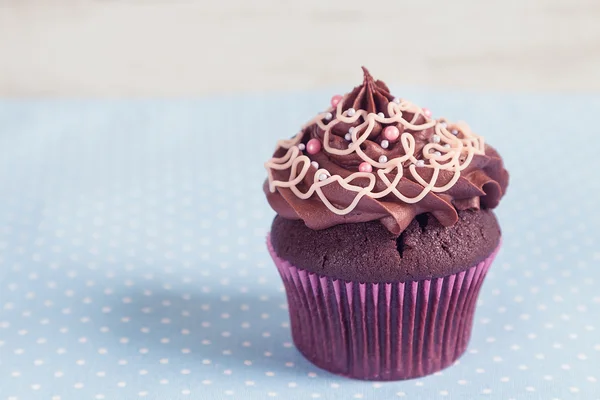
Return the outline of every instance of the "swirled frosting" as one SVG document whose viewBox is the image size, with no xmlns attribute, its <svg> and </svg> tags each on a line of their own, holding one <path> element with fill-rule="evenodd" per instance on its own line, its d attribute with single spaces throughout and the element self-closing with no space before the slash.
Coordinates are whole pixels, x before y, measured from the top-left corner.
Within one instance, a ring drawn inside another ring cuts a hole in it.
<svg viewBox="0 0 600 400">
<path fill-rule="evenodd" d="M 418 214 L 430 213 L 445 226 L 453 225 L 458 219 L 457 210 L 491 208 L 497 206 L 508 185 L 508 174 L 498 153 L 464 123 L 452 123 L 443 118 L 432 118 L 429 110 L 393 96 L 383 82 L 374 80 L 364 67 L 364 83 L 341 98 L 334 96 L 331 107 L 307 123 L 292 139 L 279 141 L 273 156 L 265 165 L 269 175 L 263 187 L 269 203 L 280 216 L 290 219 L 302 219 L 311 229 L 323 229 L 339 224 L 378 220 L 394 234 L 400 234 Z"/>
</svg>

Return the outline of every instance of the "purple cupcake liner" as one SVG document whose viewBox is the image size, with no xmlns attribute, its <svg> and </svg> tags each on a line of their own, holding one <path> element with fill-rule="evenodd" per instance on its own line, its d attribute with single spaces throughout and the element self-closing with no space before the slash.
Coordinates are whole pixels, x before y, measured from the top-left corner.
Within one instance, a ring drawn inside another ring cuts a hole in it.
<svg viewBox="0 0 600 400">
<path fill-rule="evenodd" d="M 402 282 L 380 283 L 362 283 L 330 278 L 295 267 L 275 254 L 269 236 L 267 240 L 268 248 L 282 278 L 286 290 L 290 314 L 292 337 L 297 348 L 306 358 L 317 366 L 330 372 L 356 379 L 377 380 L 404 380 L 431 374 L 450 365 L 462 355 L 467 347 L 471 331 L 477 297 L 485 276 L 500 247 L 482 262 L 461 272 L 436 279 Z"/>
</svg>

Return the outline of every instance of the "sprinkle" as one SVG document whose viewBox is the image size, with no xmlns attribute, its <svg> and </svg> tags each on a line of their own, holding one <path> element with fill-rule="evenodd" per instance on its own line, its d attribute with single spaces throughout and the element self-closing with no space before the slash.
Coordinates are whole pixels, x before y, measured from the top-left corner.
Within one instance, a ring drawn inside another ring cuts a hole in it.
<svg viewBox="0 0 600 400">
<path fill-rule="evenodd" d="M 381 147 L 385 149 L 387 149 L 389 146 L 389 141 L 387 140 L 382 140 L 381 143 Z"/>
<path fill-rule="evenodd" d="M 441 152 L 437 151 L 436 152 L 435 150 L 434 155 L 439 156 L 441 156 Z"/>
<path fill-rule="evenodd" d="M 301 143 L 298 146 L 299 150 L 304 151 L 306 147 L 305 144 Z"/>
<path fill-rule="evenodd" d="M 372 172 L 372 166 L 367 162 L 362 162 L 359 166 L 359 171 L 362 172 Z"/>
<path fill-rule="evenodd" d="M 435 143 L 440 143 L 440 139 L 441 140 L 439 136 L 437 135 L 433 135 L 432 137 L 432 141 Z"/>
<path fill-rule="evenodd" d="M 442 147 L 447 148 L 451 148 L 450 144 L 446 144 Z"/>
<path fill-rule="evenodd" d="M 318 162 L 314 161 L 312 161 L 311 163 L 311 167 L 312 166 L 316 169 L 320 168 L 319 167 L 319 166 Z"/>
<path fill-rule="evenodd" d="M 379 163 L 386 163 L 388 160 L 387 156 L 383 155 L 382 154 L 379 158 Z"/>
<path fill-rule="evenodd" d="M 306 149 L 308 153 L 313 155 L 318 153 L 321 149 L 321 142 L 317 139 L 314 138 L 309 140 L 306 146 Z"/>
<path fill-rule="evenodd" d="M 349 108 L 347 111 L 347 115 L 350 117 L 354 116 L 356 112 L 357 111 L 353 108 Z"/>
<path fill-rule="evenodd" d="M 448 127 L 447 126 L 447 123 L 445 122 L 441 122 L 440 125 L 444 128 Z"/>
<path fill-rule="evenodd" d="M 351 141 L 352 139 L 352 137 L 350 133 L 348 133 L 345 135 L 345 139 L 348 141 Z"/>
<path fill-rule="evenodd" d="M 456 136 L 457 135 L 459 134 L 459 131 L 455 129 L 454 128 L 451 132 L 452 134 Z"/>
<path fill-rule="evenodd" d="M 325 173 L 321 173 L 318 178 L 321 181 L 323 181 L 327 179 L 328 177 L 329 176 Z"/>
<path fill-rule="evenodd" d="M 424 160 L 417 160 L 416 165 L 418 167 L 424 167 L 425 165 L 425 164 Z"/>
<path fill-rule="evenodd" d="M 342 98 L 342 96 L 340 95 L 334 95 L 331 99 L 331 103 L 332 107 L 336 107 Z"/>
<path fill-rule="evenodd" d="M 352 134 L 354 132 L 355 128 L 356 127 L 350 127 L 348 130 L 349 133 Z"/>
<path fill-rule="evenodd" d="M 423 108 L 422 110 L 424 115 L 426 116 L 424 117 L 430 118 L 432 116 L 432 112 L 428 108 Z"/>
<path fill-rule="evenodd" d="M 333 116 L 331 112 L 327 112 L 324 117 L 327 120 L 331 120 Z"/>
<path fill-rule="evenodd" d="M 401 100 L 398 98 L 394 98 L 393 101 L 394 103 L 399 104 L 400 104 Z"/>
<path fill-rule="evenodd" d="M 389 126 L 384 129 L 383 136 L 390 141 L 394 141 L 397 140 L 400 135 L 399 129 L 395 126 Z"/>
<path fill-rule="evenodd" d="M 380 112 L 377 114 L 380 118 L 384 118 L 385 116 L 383 112 Z"/>
</svg>

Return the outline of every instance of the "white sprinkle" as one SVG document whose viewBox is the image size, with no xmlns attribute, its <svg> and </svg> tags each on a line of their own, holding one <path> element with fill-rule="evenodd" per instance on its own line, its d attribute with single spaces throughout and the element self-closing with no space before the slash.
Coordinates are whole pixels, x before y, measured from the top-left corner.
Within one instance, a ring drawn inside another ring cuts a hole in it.
<svg viewBox="0 0 600 400">
<path fill-rule="evenodd" d="M 354 128 L 356 127 L 350 127 L 348 131 L 351 135 L 354 131 L 356 129 Z"/>
<path fill-rule="evenodd" d="M 331 120 L 333 116 L 332 113 L 328 112 L 327 112 L 324 117 L 327 120 Z"/>
<path fill-rule="evenodd" d="M 325 173 L 321 173 L 318 178 L 321 181 L 323 181 L 327 179 L 328 177 L 329 176 Z"/>
<path fill-rule="evenodd" d="M 447 126 L 447 123 L 445 122 L 441 122 L 440 125 L 444 128 L 448 127 Z"/>
<path fill-rule="evenodd" d="M 301 143 L 298 145 L 298 148 L 302 151 L 304 151 L 306 147 L 305 148 L 305 144 Z"/>
<path fill-rule="evenodd" d="M 347 133 L 346 135 L 345 133 L 345 140 L 349 141 L 353 140 L 352 139 L 351 133 Z"/>
<path fill-rule="evenodd" d="M 447 148 L 451 148 L 451 145 L 450 144 L 446 144 L 442 147 Z"/>
<path fill-rule="evenodd" d="M 357 111 L 353 108 L 351 108 L 347 110 L 347 115 L 350 117 L 354 116 L 356 112 Z"/>
<path fill-rule="evenodd" d="M 316 169 L 320 168 L 319 167 L 319 165 L 316 161 L 312 161 L 311 163 L 311 167 L 312 166 Z"/>
<path fill-rule="evenodd" d="M 386 117 L 385 116 L 383 112 L 379 112 L 377 115 L 382 118 Z"/>
<path fill-rule="evenodd" d="M 441 156 L 441 152 L 437 151 L 436 152 L 435 150 L 434 155 L 439 156 Z"/>
<path fill-rule="evenodd" d="M 394 98 L 393 101 L 394 103 L 399 104 L 400 104 L 401 100 L 398 98 Z"/>
<path fill-rule="evenodd" d="M 388 160 L 387 156 L 383 155 L 381 156 L 380 156 L 378 161 L 380 162 L 378 163 L 386 163 Z"/>
<path fill-rule="evenodd" d="M 441 140 L 439 136 L 437 135 L 433 135 L 432 137 L 432 141 L 435 143 L 440 143 L 440 139 Z"/>
<path fill-rule="evenodd" d="M 387 149 L 389 146 L 389 141 L 387 140 L 382 140 L 381 145 L 382 148 Z"/>
<path fill-rule="evenodd" d="M 417 160 L 416 165 L 418 167 L 424 167 L 425 165 L 425 164 L 424 160 Z"/>
<path fill-rule="evenodd" d="M 457 134 L 458 136 L 459 131 L 455 129 L 454 128 L 451 132 L 452 134 L 456 136 Z"/>
</svg>

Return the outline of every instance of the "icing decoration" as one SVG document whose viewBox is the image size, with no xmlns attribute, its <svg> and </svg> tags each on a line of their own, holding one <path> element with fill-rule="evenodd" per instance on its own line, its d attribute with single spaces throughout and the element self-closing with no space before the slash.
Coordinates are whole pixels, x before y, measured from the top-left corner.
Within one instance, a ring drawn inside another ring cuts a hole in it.
<svg viewBox="0 0 600 400">
<path fill-rule="evenodd" d="M 366 162 L 362 162 L 359 166 L 359 168 L 358 168 L 360 172 L 372 172 L 372 168 L 371 164 L 370 164 Z"/>
<path fill-rule="evenodd" d="M 321 149 L 321 142 L 317 139 L 313 139 L 309 140 L 306 146 L 306 149 L 309 154 L 313 155 L 318 153 Z"/>
<path fill-rule="evenodd" d="M 383 82 L 375 81 L 364 67 L 364 83 L 337 101 L 335 106 L 328 110 L 333 116 L 332 121 L 324 122 L 322 113 L 304 125 L 301 131 L 291 139 L 278 141 L 275 155 L 265 164 L 268 174 L 265 190 L 276 211 L 289 218 L 304 218 L 308 226 L 318 229 L 340 223 L 346 220 L 322 214 L 316 201 L 320 202 L 331 214 L 339 217 L 353 215 L 348 221 L 364 221 L 378 218 L 394 233 L 400 232 L 417 214 L 431 210 L 438 219 L 442 218 L 445 226 L 457 221 L 457 214 L 450 200 L 455 199 L 459 208 L 479 207 L 480 199 L 489 207 L 495 207 L 508 183 L 508 176 L 497 153 L 490 148 L 493 153 L 487 158 L 484 138 L 473 133 L 465 123 L 451 123 L 443 118 L 431 119 L 431 112 L 406 100 L 393 97 Z M 371 199 L 357 214 L 352 213 L 363 199 Z M 306 143 L 307 156 L 298 148 L 300 143 Z M 319 163 L 328 165 L 328 170 L 319 169 Z M 417 206 L 409 210 L 401 207 L 413 204 Z M 479 170 L 489 163 L 492 170 Z M 459 179 L 461 184 L 457 190 L 453 190 Z M 277 193 L 279 197 L 269 197 L 269 193 Z M 311 199 L 305 205 L 297 202 Z M 395 141 L 393 148 L 389 149 L 391 141 Z M 495 184 L 484 190 L 484 185 Z M 471 167 L 474 158 L 478 162 Z M 393 220 L 385 219 L 388 214 Z M 386 110 L 383 117 L 380 110 Z"/>
<path fill-rule="evenodd" d="M 339 102 L 342 98 L 342 96 L 340 95 L 334 95 L 331 99 L 331 106 L 335 108 Z"/>
<path fill-rule="evenodd" d="M 400 135 L 399 129 L 395 126 L 392 125 L 385 128 L 383 134 L 385 138 L 389 141 L 393 141 L 397 140 Z"/>
</svg>

